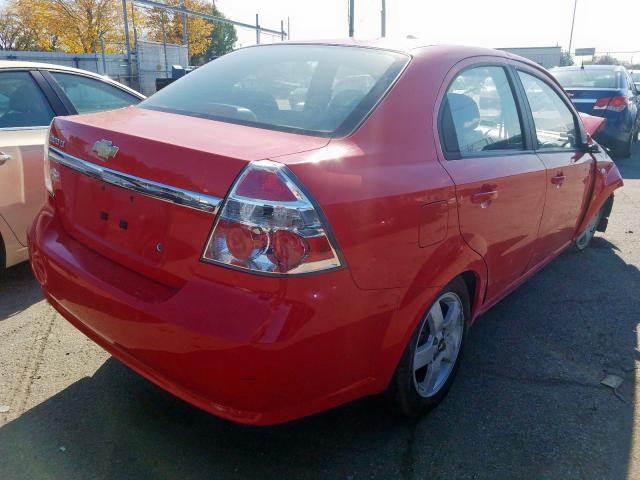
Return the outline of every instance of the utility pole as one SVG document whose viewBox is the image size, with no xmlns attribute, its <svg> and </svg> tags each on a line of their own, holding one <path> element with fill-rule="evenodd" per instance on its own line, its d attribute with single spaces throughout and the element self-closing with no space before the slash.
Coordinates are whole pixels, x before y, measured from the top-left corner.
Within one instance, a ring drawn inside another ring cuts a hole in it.
<svg viewBox="0 0 640 480">
<path fill-rule="evenodd" d="M 354 35 L 354 8 L 355 0 L 349 0 L 349 37 L 353 37 Z"/>
<path fill-rule="evenodd" d="M 381 5 L 381 37 L 386 37 L 386 1 L 382 0 Z"/>
<path fill-rule="evenodd" d="M 126 0 L 122 0 L 123 17 L 125 37 L 127 56 L 129 83 L 131 86 L 133 83 L 133 73 L 131 52 L 131 48 L 129 34 L 128 20 L 126 4 Z"/>
<path fill-rule="evenodd" d="M 577 0 L 574 0 L 574 5 L 573 16 L 572 20 L 570 36 L 569 47 L 568 51 L 571 56 L 571 51 L 573 34 L 574 30 L 575 18 L 577 6 Z"/>
<path fill-rule="evenodd" d="M 256 13 L 256 44 L 260 44 L 260 30 L 259 19 L 259 15 L 260 14 Z"/>
</svg>

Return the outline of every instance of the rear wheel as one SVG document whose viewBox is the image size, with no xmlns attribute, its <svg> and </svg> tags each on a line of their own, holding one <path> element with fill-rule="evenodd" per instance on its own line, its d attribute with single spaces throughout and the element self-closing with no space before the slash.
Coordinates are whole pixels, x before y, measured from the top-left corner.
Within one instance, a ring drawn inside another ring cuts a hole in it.
<svg viewBox="0 0 640 480">
<path fill-rule="evenodd" d="M 390 388 L 394 401 L 401 412 L 410 416 L 417 416 L 433 408 L 443 399 L 451 385 L 459 367 L 466 335 L 470 311 L 469 293 L 463 280 L 458 278 L 444 288 L 418 325 L 405 351 L 392 381 Z"/>
<path fill-rule="evenodd" d="M 594 236 L 598 226 L 602 218 L 603 213 L 603 209 L 600 209 L 593 217 L 582 234 L 576 238 L 575 243 L 575 248 L 579 251 L 584 251 L 590 243 Z"/>
</svg>

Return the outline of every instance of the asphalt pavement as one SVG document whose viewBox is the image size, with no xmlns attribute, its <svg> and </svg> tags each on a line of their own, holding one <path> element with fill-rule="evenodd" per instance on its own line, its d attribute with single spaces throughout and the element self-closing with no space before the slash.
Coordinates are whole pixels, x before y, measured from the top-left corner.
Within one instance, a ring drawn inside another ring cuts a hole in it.
<svg viewBox="0 0 640 480">
<path fill-rule="evenodd" d="M 45 302 L 27 264 L 15 267 L 0 275 L 0 479 L 171 479 L 322 478 L 339 479 L 390 478 L 413 479 L 636 479 L 640 477 L 640 415 L 636 412 L 640 399 L 637 383 L 639 373 L 638 328 L 640 313 L 640 143 L 632 158 L 617 161 L 627 184 L 617 195 L 607 233 L 598 235 L 585 253 L 566 252 L 480 319 L 471 330 L 465 361 L 447 398 L 438 408 L 420 420 L 408 420 L 389 413 L 384 397 L 367 398 L 299 421 L 273 427 L 250 427 L 228 423 L 176 399 L 129 370 L 75 330 Z M 599 383 L 609 373 L 624 379 L 617 392 Z"/>
</svg>

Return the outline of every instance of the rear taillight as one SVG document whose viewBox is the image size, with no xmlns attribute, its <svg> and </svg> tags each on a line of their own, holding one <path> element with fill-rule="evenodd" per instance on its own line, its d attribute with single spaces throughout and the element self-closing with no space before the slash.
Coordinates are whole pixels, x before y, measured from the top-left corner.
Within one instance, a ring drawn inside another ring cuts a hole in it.
<svg viewBox="0 0 640 480">
<path fill-rule="evenodd" d="M 51 166 L 49 156 L 49 142 L 51 129 L 50 125 L 46 136 L 46 140 L 44 148 L 44 181 L 47 192 L 51 195 L 54 195 L 53 178 L 58 177 L 59 174 L 56 168 Z"/>
<path fill-rule="evenodd" d="M 618 112 L 623 111 L 627 107 L 628 103 L 628 98 L 623 96 L 617 96 L 613 97 L 603 97 L 598 99 L 594 105 L 593 110 L 603 110 L 605 109 Z"/>
<path fill-rule="evenodd" d="M 250 164 L 237 179 L 220 209 L 212 232 L 201 259 L 210 262 L 266 274 L 295 274 L 321 271 L 341 266 L 336 244 L 331 237 L 319 208 L 312 203 L 310 197 L 302 190 L 286 167 L 276 162 L 262 160 Z"/>
</svg>

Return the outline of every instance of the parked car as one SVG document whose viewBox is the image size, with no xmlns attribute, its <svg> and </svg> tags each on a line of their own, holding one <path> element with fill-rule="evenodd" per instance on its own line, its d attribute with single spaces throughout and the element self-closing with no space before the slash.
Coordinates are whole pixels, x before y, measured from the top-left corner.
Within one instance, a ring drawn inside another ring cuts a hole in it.
<svg viewBox="0 0 640 480">
<path fill-rule="evenodd" d="M 631 77 L 631 79 L 634 84 L 636 88 L 636 90 L 640 92 L 640 70 L 629 70 L 629 73 Z"/>
<path fill-rule="evenodd" d="M 145 96 L 115 81 L 83 70 L 54 65 L 26 62 L 0 61 L 0 270 L 28 259 L 26 231 L 46 199 L 43 172 L 44 148 L 49 125 L 53 117 L 114 109 L 137 103 Z"/>
<path fill-rule="evenodd" d="M 193 405 L 233 421 L 262 425 L 287 421 L 389 389 L 400 411 L 416 416 L 437 404 L 445 395 L 458 369 L 470 326 L 475 319 L 571 245 L 584 250 L 597 230 L 605 230 L 615 191 L 623 182 L 610 157 L 589 136 L 603 120 L 587 116 L 589 131 L 554 77 L 533 62 L 499 51 L 464 47 L 405 47 L 395 44 L 346 42 L 342 44 L 280 44 L 242 48 L 202 67 L 133 108 L 78 117 L 55 118 L 51 126 L 46 179 L 49 198 L 29 232 L 32 268 L 49 302 L 73 325 L 140 374 Z M 274 76 L 298 63 L 312 65 L 300 109 L 292 108 L 286 92 L 266 91 L 268 73 Z M 335 78 L 344 69 L 372 79 L 369 89 L 336 89 Z M 260 85 L 240 87 L 248 76 L 264 78 Z M 492 97 L 485 114 L 479 107 L 484 91 Z"/>
<path fill-rule="evenodd" d="M 633 142 L 637 140 L 640 127 L 640 116 L 638 112 L 640 105 L 640 92 L 632 80 L 628 71 L 623 66 L 593 65 L 589 65 L 582 67 L 557 67 L 550 70 L 567 92 L 578 111 L 605 118 L 606 122 L 603 129 L 596 134 L 596 139 L 604 145 L 611 148 L 615 154 L 624 157 L 630 156 Z"/>
</svg>

